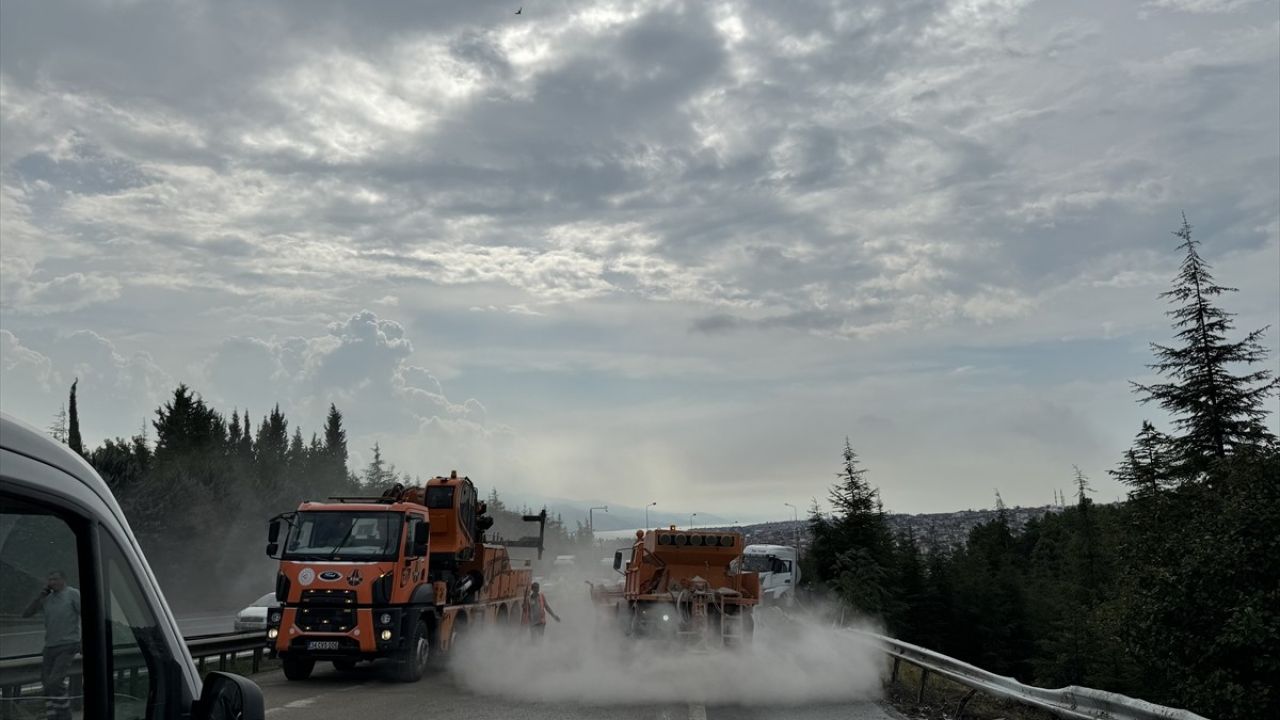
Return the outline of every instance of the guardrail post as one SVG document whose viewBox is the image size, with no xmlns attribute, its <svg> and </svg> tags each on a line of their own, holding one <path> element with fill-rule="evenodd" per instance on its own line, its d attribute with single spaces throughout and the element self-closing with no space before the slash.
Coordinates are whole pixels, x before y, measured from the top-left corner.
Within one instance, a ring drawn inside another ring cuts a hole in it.
<svg viewBox="0 0 1280 720">
<path fill-rule="evenodd" d="M 891 682 L 898 682 L 899 677 L 901 658 L 894 656 L 892 660 Z"/>
<path fill-rule="evenodd" d="M 929 669 L 922 667 L 921 670 L 921 677 L 919 690 L 917 695 L 916 704 L 918 705 L 923 703 L 924 696 L 929 676 Z"/>
</svg>

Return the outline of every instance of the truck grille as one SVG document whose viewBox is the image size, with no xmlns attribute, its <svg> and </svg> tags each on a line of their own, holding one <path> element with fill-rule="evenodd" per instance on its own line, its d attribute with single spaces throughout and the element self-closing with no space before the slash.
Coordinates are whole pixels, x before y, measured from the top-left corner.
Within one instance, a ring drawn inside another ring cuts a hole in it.
<svg viewBox="0 0 1280 720">
<path fill-rule="evenodd" d="M 356 592 L 351 590 L 324 590 L 303 590 L 298 616 L 298 624 L 304 631 L 317 632 L 347 632 L 357 625 L 356 603 Z"/>
</svg>

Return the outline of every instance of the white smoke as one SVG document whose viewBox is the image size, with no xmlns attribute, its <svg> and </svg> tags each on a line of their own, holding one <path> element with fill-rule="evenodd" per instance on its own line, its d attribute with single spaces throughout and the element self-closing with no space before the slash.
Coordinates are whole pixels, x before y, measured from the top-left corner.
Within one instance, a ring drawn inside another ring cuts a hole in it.
<svg viewBox="0 0 1280 720">
<path fill-rule="evenodd" d="M 601 705 L 647 704 L 655 701 L 724 704 L 793 704 L 874 700 L 880 696 L 885 665 L 882 653 L 811 615 L 798 615 L 757 608 L 754 641 L 742 648 L 718 648 L 704 653 L 625 638 L 615 625 L 599 618 L 589 598 L 587 586 L 579 581 L 545 588 L 550 607 L 564 619 L 560 624 L 550 618 L 545 637 L 535 644 L 525 628 L 488 628 L 474 632 L 458 647 L 450 665 L 457 683 L 473 692 L 538 702 L 576 702 Z"/>
</svg>

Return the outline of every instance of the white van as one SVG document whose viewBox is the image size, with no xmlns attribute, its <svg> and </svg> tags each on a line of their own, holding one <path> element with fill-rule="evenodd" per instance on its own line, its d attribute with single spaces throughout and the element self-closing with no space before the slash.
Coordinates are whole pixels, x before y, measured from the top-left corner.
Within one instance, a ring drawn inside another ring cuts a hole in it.
<svg viewBox="0 0 1280 720">
<path fill-rule="evenodd" d="M 260 720 L 265 716 L 262 692 L 252 681 L 229 673 L 210 672 L 202 682 L 173 616 L 122 511 L 104 481 L 82 458 L 44 433 L 0 413 L 0 668 L 38 667 L 42 690 L 4 698 L 6 716 L 130 720 L 242 718 Z"/>
</svg>

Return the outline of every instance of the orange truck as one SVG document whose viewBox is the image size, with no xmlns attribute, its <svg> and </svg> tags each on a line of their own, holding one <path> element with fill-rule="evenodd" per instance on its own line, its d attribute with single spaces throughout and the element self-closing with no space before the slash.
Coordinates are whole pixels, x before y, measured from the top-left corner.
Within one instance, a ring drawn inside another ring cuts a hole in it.
<svg viewBox="0 0 1280 720">
<path fill-rule="evenodd" d="M 752 612 L 760 597 L 759 574 L 740 570 L 744 541 L 739 533 L 713 531 L 681 531 L 672 526 L 668 529 L 638 530 L 628 558 L 623 549 L 615 552 L 614 569 L 625 573 L 621 587 L 592 586 L 591 593 L 596 605 L 628 635 L 679 641 L 701 648 L 735 645 L 750 641 L 754 627 Z"/>
<path fill-rule="evenodd" d="M 281 606 L 268 613 L 267 642 L 272 655 L 280 658 L 288 680 L 306 680 L 318 661 L 331 661 L 338 670 L 348 670 L 361 661 L 389 658 L 394 678 L 409 683 L 420 679 L 430 661 L 446 654 L 468 627 L 479 623 L 518 626 L 532 571 L 512 567 L 507 546 L 533 547 L 542 555 L 547 512 L 522 518 L 539 524 L 539 535 L 501 544 L 485 543 L 484 532 L 494 525 L 471 480 L 454 472 L 447 478 L 438 476 L 421 487 L 394 486 L 379 497 L 334 497 L 325 502 L 303 502 L 296 511 L 272 518 L 268 531 L 267 555 L 280 561 L 275 594 Z"/>
</svg>

